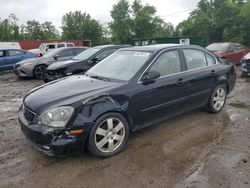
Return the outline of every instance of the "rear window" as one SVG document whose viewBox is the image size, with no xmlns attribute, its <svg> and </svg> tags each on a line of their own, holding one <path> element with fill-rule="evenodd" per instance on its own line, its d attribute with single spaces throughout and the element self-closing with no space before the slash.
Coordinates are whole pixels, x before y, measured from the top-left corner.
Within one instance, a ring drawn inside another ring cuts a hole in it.
<svg viewBox="0 0 250 188">
<path fill-rule="evenodd" d="M 65 47 L 65 44 L 57 44 L 57 48 L 60 48 Z"/>
<path fill-rule="evenodd" d="M 201 51 L 197 50 L 190 49 L 186 50 L 183 50 L 187 65 L 188 70 L 189 70 L 205 67 L 207 66 L 207 62 L 206 60 L 205 53 Z"/>
<path fill-rule="evenodd" d="M 66 44 L 68 48 L 69 47 L 74 47 L 74 45 L 72 44 Z"/>
<path fill-rule="evenodd" d="M 24 52 L 16 50 L 9 50 L 8 52 L 9 56 L 14 56 L 23 55 L 24 53 Z"/>
</svg>

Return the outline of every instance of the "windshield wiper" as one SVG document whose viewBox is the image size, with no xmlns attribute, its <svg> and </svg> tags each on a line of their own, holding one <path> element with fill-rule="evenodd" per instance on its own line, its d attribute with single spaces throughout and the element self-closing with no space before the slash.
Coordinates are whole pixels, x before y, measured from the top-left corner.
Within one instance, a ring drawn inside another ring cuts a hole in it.
<svg viewBox="0 0 250 188">
<path fill-rule="evenodd" d="M 88 77 L 92 78 L 106 81 L 110 81 L 110 79 L 103 77 L 95 75 L 91 75 Z M 87 74 L 87 76 L 88 76 L 88 75 Z"/>
</svg>

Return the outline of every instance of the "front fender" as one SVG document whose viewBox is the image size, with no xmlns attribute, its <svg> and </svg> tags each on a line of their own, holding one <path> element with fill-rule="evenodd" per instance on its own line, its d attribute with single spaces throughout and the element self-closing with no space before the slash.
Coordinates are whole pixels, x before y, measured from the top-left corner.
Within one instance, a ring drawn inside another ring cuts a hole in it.
<svg viewBox="0 0 250 188">
<path fill-rule="evenodd" d="M 85 124 L 89 125 L 93 125 L 99 117 L 103 115 L 104 114 L 111 112 L 115 112 L 119 113 L 125 117 L 129 124 L 130 126 L 132 123 L 132 121 L 127 112 L 129 102 L 129 98 L 124 96 L 123 97 L 119 96 L 119 98 L 123 98 L 123 100 L 118 102 L 119 101 L 115 99 L 118 96 L 114 97 L 107 95 L 104 95 L 100 96 L 87 99 L 82 101 L 81 105 L 77 108 L 76 112 L 77 114 L 75 120 L 73 124 L 76 126 L 79 126 Z"/>
</svg>

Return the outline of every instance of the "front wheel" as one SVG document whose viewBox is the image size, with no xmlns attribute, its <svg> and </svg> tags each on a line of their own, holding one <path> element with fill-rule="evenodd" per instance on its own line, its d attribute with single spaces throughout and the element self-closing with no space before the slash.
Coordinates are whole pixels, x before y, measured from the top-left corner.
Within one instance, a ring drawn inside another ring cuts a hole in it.
<svg viewBox="0 0 250 188">
<path fill-rule="evenodd" d="M 45 75 L 45 73 L 47 66 L 43 65 L 39 65 L 35 67 L 33 72 L 33 76 L 37 79 L 43 79 Z"/>
<path fill-rule="evenodd" d="M 121 115 L 117 113 L 109 113 L 102 116 L 97 120 L 90 133 L 88 143 L 88 150 L 94 155 L 98 157 L 109 157 L 114 155 L 120 152 L 125 146 L 127 142 L 129 135 L 129 126 L 125 118 Z"/>
<path fill-rule="evenodd" d="M 221 111 L 223 108 L 226 102 L 226 98 L 227 94 L 226 86 L 223 84 L 221 84 L 217 86 L 214 90 L 211 96 L 210 97 L 208 104 L 208 110 L 213 113 L 217 113 Z"/>
</svg>

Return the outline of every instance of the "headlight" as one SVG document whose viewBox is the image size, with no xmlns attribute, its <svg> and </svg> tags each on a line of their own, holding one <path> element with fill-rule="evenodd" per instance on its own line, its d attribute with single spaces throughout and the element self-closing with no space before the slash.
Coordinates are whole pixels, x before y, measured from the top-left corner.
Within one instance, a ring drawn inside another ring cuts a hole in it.
<svg viewBox="0 0 250 188">
<path fill-rule="evenodd" d="M 73 113 L 74 109 L 72 107 L 68 106 L 64 106 L 62 107 L 58 107 L 54 109 L 50 110 L 49 110 L 45 112 L 40 116 L 38 120 L 38 124 L 40 124 L 53 127 L 65 127 Z"/>
<path fill-rule="evenodd" d="M 28 62 L 30 63 L 25 63 L 20 66 L 24 67 L 29 67 L 33 65 L 35 63 L 32 62 Z"/>
</svg>

